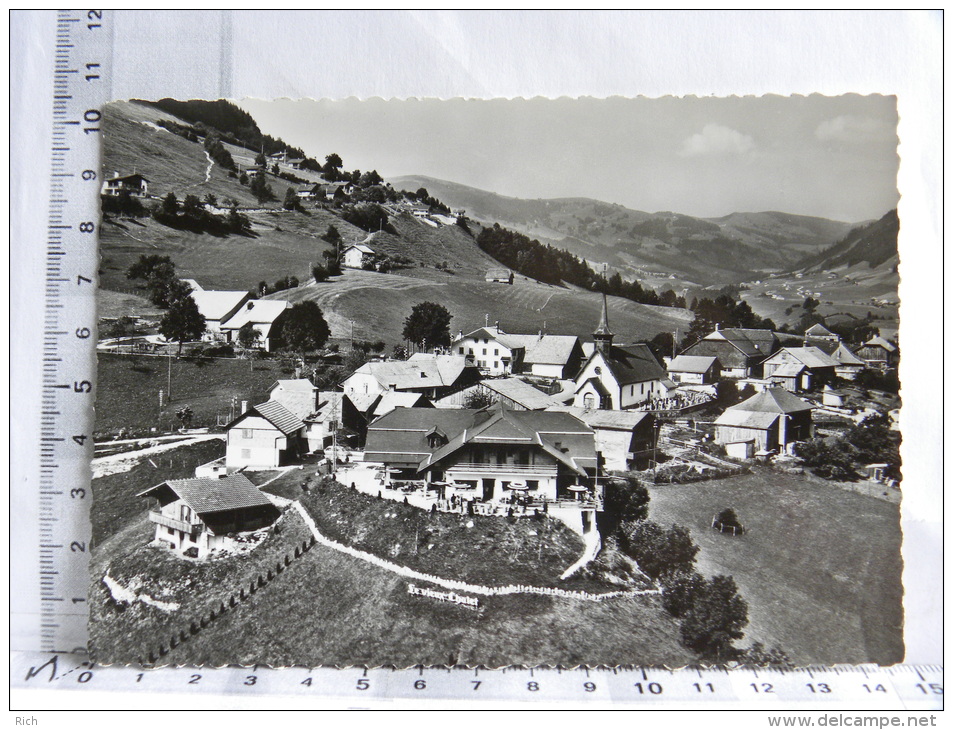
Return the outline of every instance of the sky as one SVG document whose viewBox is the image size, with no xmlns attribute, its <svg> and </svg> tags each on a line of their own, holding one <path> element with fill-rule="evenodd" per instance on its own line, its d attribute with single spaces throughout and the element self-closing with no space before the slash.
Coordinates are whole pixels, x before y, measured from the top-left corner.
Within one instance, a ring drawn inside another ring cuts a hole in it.
<svg viewBox="0 0 953 730">
<path fill-rule="evenodd" d="M 895 96 L 802 96 L 569 99 L 463 100 L 244 100 L 236 102 L 255 118 L 263 132 L 279 137 L 320 161 L 332 151 L 342 156 L 346 169 L 376 170 L 386 179 L 402 175 L 424 175 L 521 198 L 588 197 L 648 212 L 670 211 L 701 217 L 770 210 L 854 222 L 878 218 L 897 205 L 897 116 Z"/>
</svg>

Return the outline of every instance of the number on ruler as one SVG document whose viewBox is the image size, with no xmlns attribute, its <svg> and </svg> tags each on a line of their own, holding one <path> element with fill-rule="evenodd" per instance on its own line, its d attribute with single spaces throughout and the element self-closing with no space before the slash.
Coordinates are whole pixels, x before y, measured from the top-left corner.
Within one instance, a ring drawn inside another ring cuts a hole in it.
<svg viewBox="0 0 953 730">
<path fill-rule="evenodd" d="M 90 21 L 98 20 L 102 20 L 103 15 L 101 10 L 89 10 L 87 13 L 87 19 Z M 91 22 L 87 24 L 88 31 L 102 27 L 101 23 L 93 23 Z"/>
<path fill-rule="evenodd" d="M 96 109 L 89 109 L 84 114 L 84 119 L 87 123 L 92 124 L 98 123 L 101 119 L 102 115 L 100 111 Z M 97 133 L 101 131 L 99 127 L 84 127 L 83 131 L 86 134 Z"/>
<path fill-rule="evenodd" d="M 925 686 L 925 685 L 919 683 L 915 686 L 919 688 L 922 693 L 926 694 L 943 695 L 943 688 L 942 684 L 936 683 L 931 683 Z"/>
<path fill-rule="evenodd" d="M 97 74 L 88 74 L 84 77 L 87 82 L 100 79 L 100 76 Z M 100 67 L 100 64 L 96 63 L 86 63 L 86 70 L 91 71 Z"/>
<path fill-rule="evenodd" d="M 663 693 L 663 688 L 659 683 L 651 682 L 647 684 L 646 688 L 643 688 L 642 683 L 635 683 L 634 685 L 638 690 L 639 694 L 645 694 L 647 689 L 648 694 L 658 695 Z"/>
</svg>

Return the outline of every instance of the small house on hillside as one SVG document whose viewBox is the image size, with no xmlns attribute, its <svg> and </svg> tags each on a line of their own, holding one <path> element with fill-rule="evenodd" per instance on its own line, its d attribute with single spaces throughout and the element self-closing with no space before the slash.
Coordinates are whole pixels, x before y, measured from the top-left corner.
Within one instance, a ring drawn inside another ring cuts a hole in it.
<svg viewBox="0 0 953 730">
<path fill-rule="evenodd" d="M 230 547 L 234 534 L 256 530 L 272 525 L 279 516 L 279 509 L 243 473 L 217 477 L 169 480 L 141 492 L 136 496 L 156 498 L 159 509 L 149 512 L 149 520 L 156 525 L 155 541 L 185 555 L 191 550 L 194 557 L 202 558 L 214 550 Z"/>
<path fill-rule="evenodd" d="M 302 185 L 298 185 L 295 191 L 296 197 L 300 199 L 311 199 L 319 196 L 321 192 L 321 185 L 312 183 Z"/>
<path fill-rule="evenodd" d="M 835 343 L 840 341 L 840 337 L 819 323 L 815 323 L 804 332 L 804 344 L 807 346 L 815 344 L 816 341 L 823 341 Z"/>
<path fill-rule="evenodd" d="M 898 349 L 894 344 L 880 336 L 874 336 L 856 350 L 855 354 L 865 362 L 868 367 L 885 370 L 896 366 L 899 359 Z"/>
<path fill-rule="evenodd" d="M 205 318 L 206 324 L 206 339 L 218 339 L 224 337 L 222 330 L 222 324 L 235 315 L 252 297 L 251 293 L 247 291 L 219 291 L 198 289 L 192 291 L 191 295 L 196 304 L 199 311 Z"/>
<path fill-rule="evenodd" d="M 124 193 L 137 197 L 145 197 L 148 192 L 148 185 L 149 181 L 143 176 L 138 174 L 119 176 L 117 172 L 114 176 L 107 178 L 104 183 L 101 190 L 101 194 L 107 196 L 118 196 Z"/>
<path fill-rule="evenodd" d="M 268 401 L 252 407 L 226 426 L 226 467 L 230 470 L 246 467 L 259 468 L 271 468 L 292 463 L 308 452 L 308 447 L 305 422 L 277 401 Z"/>
<path fill-rule="evenodd" d="M 514 275 L 512 271 L 504 268 L 496 268 L 488 270 L 485 276 L 486 282 L 501 283 L 513 285 L 514 280 Z"/>
<path fill-rule="evenodd" d="M 344 249 L 342 256 L 342 264 L 344 267 L 358 269 L 362 268 L 367 261 L 375 254 L 374 250 L 362 243 L 353 244 Z"/>
<path fill-rule="evenodd" d="M 717 382 L 721 375 L 721 368 L 718 358 L 713 356 L 679 355 L 671 360 L 667 367 L 667 371 L 672 381 L 679 384 L 709 384 Z"/>
<path fill-rule="evenodd" d="M 304 158 L 287 158 L 286 164 L 293 169 L 298 170 L 302 169 Z"/>
<path fill-rule="evenodd" d="M 278 344 L 276 335 L 280 329 L 280 323 L 285 314 L 291 307 L 290 302 L 283 300 L 263 300 L 249 300 L 226 320 L 221 323 L 220 328 L 229 342 L 238 342 L 238 331 L 249 322 L 259 334 L 258 345 L 268 353 Z"/>
<path fill-rule="evenodd" d="M 755 454 L 786 449 L 795 442 L 813 438 L 812 410 L 813 406 L 780 387 L 771 387 L 730 408 L 715 420 L 716 442 L 725 446 L 729 456 L 736 458 L 749 458 Z"/>
<path fill-rule="evenodd" d="M 761 377 L 761 363 L 778 349 L 779 344 L 777 336 L 771 330 L 739 328 L 717 329 L 682 352 L 683 355 L 718 357 L 723 377 L 734 378 Z"/>
<path fill-rule="evenodd" d="M 809 391 L 834 381 L 837 362 L 817 347 L 783 347 L 762 363 L 764 379 L 780 385 L 790 392 L 800 392 Z"/>
</svg>

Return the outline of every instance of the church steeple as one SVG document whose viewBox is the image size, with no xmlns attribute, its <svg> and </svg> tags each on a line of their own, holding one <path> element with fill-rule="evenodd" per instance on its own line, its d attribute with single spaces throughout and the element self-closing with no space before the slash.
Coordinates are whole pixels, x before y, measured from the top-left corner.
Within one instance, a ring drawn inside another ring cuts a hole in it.
<svg viewBox="0 0 953 730">
<path fill-rule="evenodd" d="M 614 336 L 609 328 L 608 317 L 607 297 L 603 293 L 603 304 L 600 322 L 596 330 L 593 334 L 596 349 L 604 354 L 608 354 L 611 348 Z"/>
</svg>

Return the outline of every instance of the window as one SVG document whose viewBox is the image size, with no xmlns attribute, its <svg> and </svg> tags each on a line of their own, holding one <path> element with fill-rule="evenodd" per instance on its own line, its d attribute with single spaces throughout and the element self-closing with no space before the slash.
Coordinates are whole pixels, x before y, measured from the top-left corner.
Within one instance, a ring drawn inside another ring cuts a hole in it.
<svg viewBox="0 0 953 730">
<path fill-rule="evenodd" d="M 527 480 L 527 485 L 530 491 L 534 491 L 538 490 L 539 486 L 539 480 Z"/>
<path fill-rule="evenodd" d="M 594 400 L 594 396 L 591 392 L 584 395 L 584 407 L 587 411 L 593 409 L 595 405 Z"/>
<path fill-rule="evenodd" d="M 171 528 L 167 528 L 167 531 L 169 535 L 174 535 L 175 534 L 173 529 Z"/>
<path fill-rule="evenodd" d="M 595 375 L 599 376 L 602 372 L 602 368 L 599 366 L 595 366 L 594 371 Z"/>
<path fill-rule="evenodd" d="M 494 364 L 494 367 L 498 369 L 500 368 L 500 364 L 497 360 Z"/>
<path fill-rule="evenodd" d="M 253 429 L 247 428 L 242 428 L 242 439 L 253 439 Z"/>
<path fill-rule="evenodd" d="M 471 355 L 475 354 L 474 353 L 473 348 L 469 348 L 468 350 L 468 354 Z"/>
<path fill-rule="evenodd" d="M 459 349 L 458 354 L 464 355 L 464 349 L 463 347 L 459 347 Z"/>
<path fill-rule="evenodd" d="M 483 348 L 482 354 L 485 356 L 487 355 L 487 348 Z"/>
<path fill-rule="evenodd" d="M 494 355 L 497 356 L 499 355 L 499 350 L 500 349 L 496 348 L 494 350 Z"/>
</svg>

